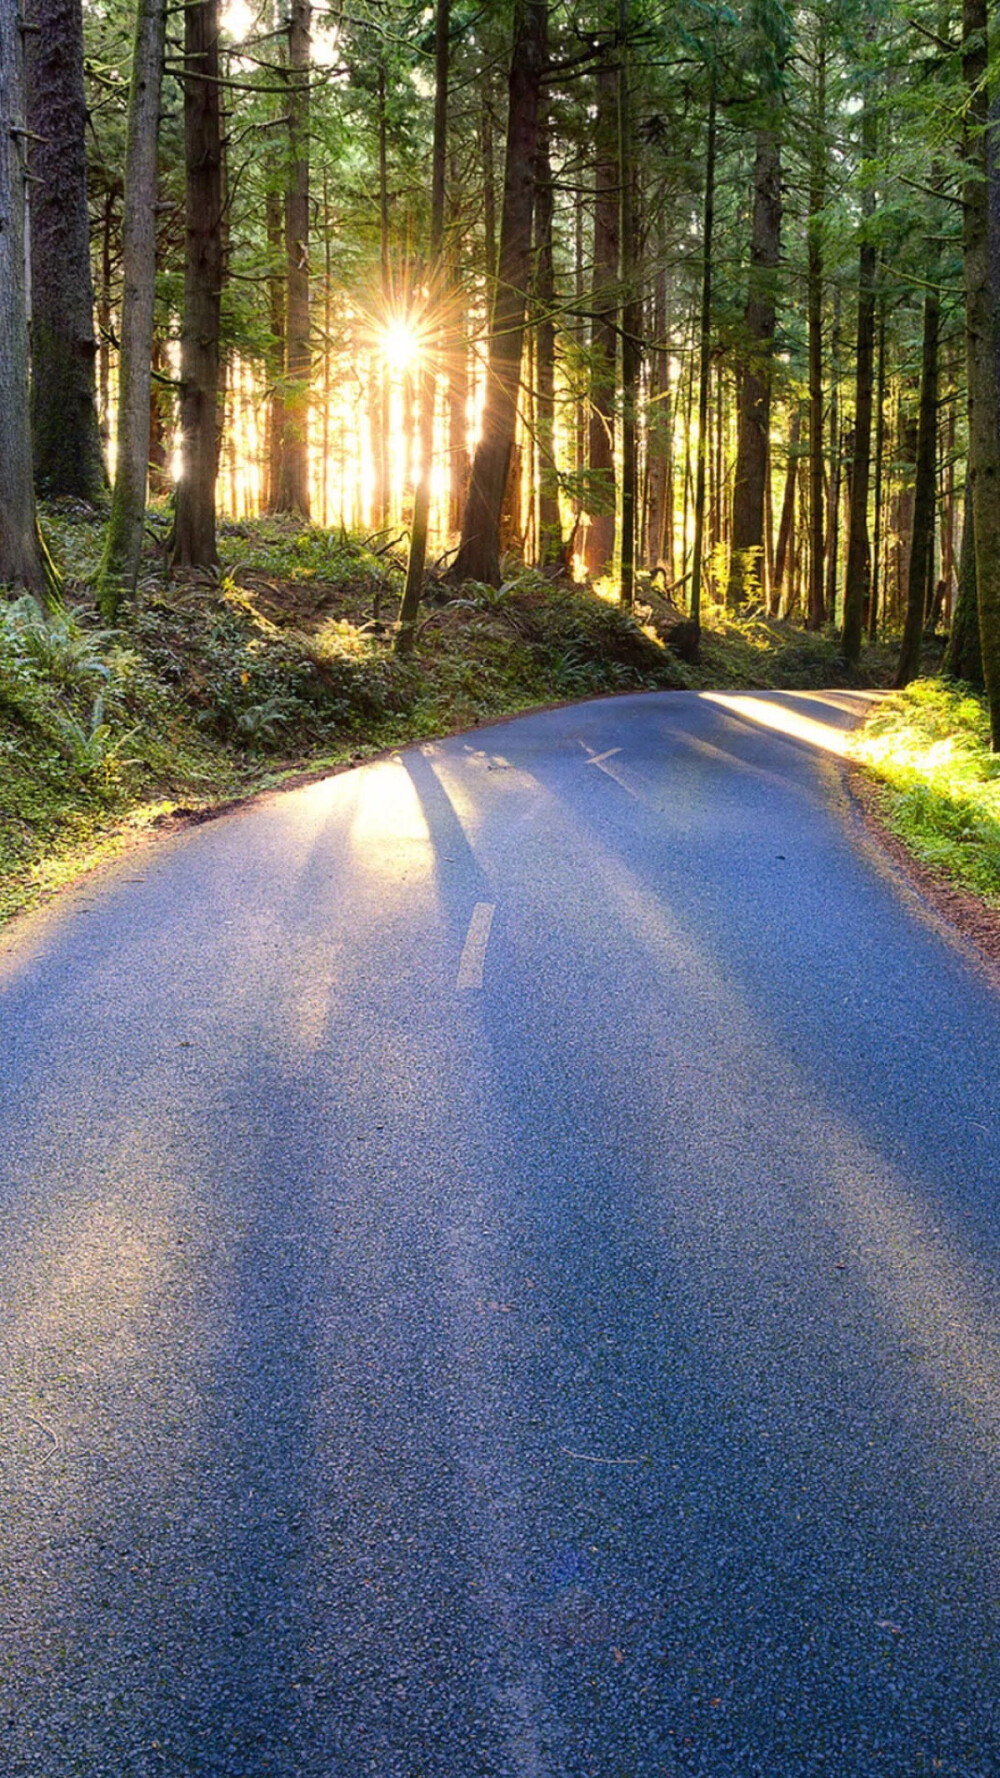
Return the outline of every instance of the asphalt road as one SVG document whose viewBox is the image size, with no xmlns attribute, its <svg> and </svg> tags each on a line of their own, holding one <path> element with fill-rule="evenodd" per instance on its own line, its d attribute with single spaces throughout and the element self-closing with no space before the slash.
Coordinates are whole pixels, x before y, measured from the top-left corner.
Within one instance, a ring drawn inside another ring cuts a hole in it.
<svg viewBox="0 0 1000 1778">
<path fill-rule="evenodd" d="M 997 1124 L 1000 1000 L 854 843 L 835 756 L 855 700 L 784 694 L 732 700 L 669 694 L 593 702 L 427 746 L 264 802 L 136 853 L 5 937 L 0 976 L 0 1771 L 7 1778 L 760 1778 L 995 1778 L 1000 1769 L 1000 1128 Z"/>
</svg>

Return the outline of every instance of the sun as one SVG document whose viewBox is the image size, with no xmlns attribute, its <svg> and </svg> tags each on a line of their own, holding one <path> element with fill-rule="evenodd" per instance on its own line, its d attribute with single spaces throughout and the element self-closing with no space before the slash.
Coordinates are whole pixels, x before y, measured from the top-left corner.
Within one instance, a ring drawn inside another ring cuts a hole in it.
<svg viewBox="0 0 1000 1778">
<path fill-rule="evenodd" d="M 421 341 L 417 330 L 410 319 L 405 316 L 396 316 L 387 321 L 381 330 L 380 346 L 383 357 L 391 370 L 402 373 L 414 370 L 419 363 L 421 355 Z"/>
</svg>

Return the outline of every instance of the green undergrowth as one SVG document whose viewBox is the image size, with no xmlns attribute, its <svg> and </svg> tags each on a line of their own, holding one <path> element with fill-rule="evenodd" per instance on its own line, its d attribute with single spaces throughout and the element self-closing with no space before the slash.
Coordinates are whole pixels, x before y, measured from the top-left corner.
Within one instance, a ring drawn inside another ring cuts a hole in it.
<svg viewBox="0 0 1000 1778">
<path fill-rule="evenodd" d="M 1000 757 L 990 752 L 988 715 L 982 701 L 967 688 L 933 679 L 922 679 L 883 700 L 851 742 L 851 757 L 878 781 L 880 810 L 887 824 L 918 858 L 960 885 L 992 899 L 1000 899 Z"/>
<path fill-rule="evenodd" d="M 87 508 L 66 503 L 45 512 L 46 532 L 65 575 L 65 605 L 47 613 L 30 597 L 0 594 L 0 920 L 31 902 L 96 858 L 129 844 L 138 832 L 276 783 L 298 772 L 333 767 L 415 739 L 428 738 L 540 705 L 632 690 L 719 686 L 821 686 L 846 680 L 833 639 L 750 618 L 734 624 L 709 616 L 699 666 L 687 665 L 666 643 L 678 615 L 642 586 L 635 615 L 584 587 L 517 572 L 501 587 L 432 585 L 418 620 L 413 657 L 397 660 L 392 646 L 403 562 L 395 537 L 360 539 L 276 519 L 222 527 L 220 573 L 170 580 L 164 571 L 168 514 L 152 510 L 139 589 L 112 630 L 98 620 L 92 591 L 102 546 L 102 522 Z"/>
</svg>

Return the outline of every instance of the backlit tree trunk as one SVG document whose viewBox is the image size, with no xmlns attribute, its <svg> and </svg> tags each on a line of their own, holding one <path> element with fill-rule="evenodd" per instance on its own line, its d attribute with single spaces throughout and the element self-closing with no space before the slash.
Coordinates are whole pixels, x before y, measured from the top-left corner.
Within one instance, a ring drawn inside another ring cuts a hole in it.
<svg viewBox="0 0 1000 1778">
<path fill-rule="evenodd" d="M 865 187 L 859 267 L 856 367 L 855 424 L 847 564 L 845 577 L 843 623 L 843 650 L 848 661 L 855 663 L 860 659 L 866 601 L 870 583 L 870 551 L 868 527 L 868 500 L 870 480 L 876 302 L 876 251 L 869 224 L 875 208 L 874 191 L 870 181 L 876 146 L 876 118 L 874 96 L 866 91 L 862 127 L 862 151 L 869 182 Z"/>
<path fill-rule="evenodd" d="M 544 568 L 561 562 L 563 550 L 555 453 L 555 314 L 556 296 L 553 245 L 553 199 L 548 120 L 546 114 L 540 120 L 537 157 L 535 235 L 536 248 L 535 295 L 537 309 L 536 424 L 539 466 L 538 505 L 538 561 Z"/>
<path fill-rule="evenodd" d="M 936 290 L 929 290 L 925 296 L 920 404 L 912 537 L 908 569 L 906 617 L 900 656 L 894 683 L 897 688 L 905 686 L 919 672 L 920 648 L 926 613 L 926 589 L 933 562 L 934 526 L 936 498 L 936 467 L 938 396 L 938 348 L 940 313 L 940 300 Z"/>
<path fill-rule="evenodd" d="M 212 566 L 217 562 L 215 493 L 218 461 L 219 334 L 223 264 L 222 241 L 222 141 L 219 72 L 219 0 L 189 0 L 185 8 L 185 71 L 186 243 L 184 317 L 181 339 L 181 474 L 178 486 L 172 557 L 175 566 Z"/>
<path fill-rule="evenodd" d="M 810 447 L 809 466 L 809 530 L 810 534 L 809 583 L 806 620 L 808 629 L 821 629 L 824 619 L 824 450 L 823 427 L 823 262 L 820 221 L 825 201 L 826 148 L 825 133 L 826 53 L 824 25 L 820 21 L 816 48 L 810 164 L 807 279 Z"/>
<path fill-rule="evenodd" d="M 286 252 L 284 408 L 277 509 L 310 517 L 308 437 L 311 375 L 309 245 L 310 0 L 292 0 L 288 26 L 288 95 L 289 167 L 285 199 L 285 242 Z"/>
<path fill-rule="evenodd" d="M 122 590 L 134 589 L 138 575 L 145 514 L 149 436 L 149 398 L 154 312 L 156 248 L 157 148 L 165 30 L 165 0 L 138 0 L 127 127 L 123 229 L 124 287 L 122 300 L 116 469 L 110 519 L 99 578 L 99 598 L 105 617 L 115 618 Z"/>
<path fill-rule="evenodd" d="M 102 498 L 107 486 L 96 404 L 96 353 L 85 152 L 86 108 L 83 79 L 83 20 L 80 0 L 29 0 L 25 52 L 32 189 L 30 207 L 32 400 L 31 413 L 35 479 L 39 490 L 48 495 L 69 495 L 91 500 Z"/>
<path fill-rule="evenodd" d="M 590 408 L 588 459 L 588 497 L 591 503 L 586 545 L 586 565 L 592 577 L 608 572 L 613 558 L 615 521 L 614 414 L 617 345 L 620 208 L 618 151 L 617 82 L 613 67 L 601 67 L 597 77 L 597 108 L 595 130 L 597 151 L 591 346 Z"/>
<path fill-rule="evenodd" d="M 746 355 L 740 393 L 738 442 L 732 506 L 732 532 L 728 603 L 737 608 L 750 596 L 759 596 L 762 588 L 764 561 L 765 489 L 769 444 L 772 359 L 776 320 L 776 276 L 780 251 L 781 207 L 780 145 L 776 130 L 769 128 L 759 131 L 755 163 L 750 285 L 745 321 Z"/>
<path fill-rule="evenodd" d="M 470 579 L 500 584 L 499 537 L 500 520 L 513 448 L 527 297 L 530 286 L 534 174 L 541 84 L 545 63 L 547 12 L 546 0 L 519 0 L 515 16 L 514 44 L 510 70 L 508 124 L 496 299 L 492 316 L 486 394 L 481 436 L 474 457 L 458 555 L 451 571 L 452 580 Z"/>
</svg>

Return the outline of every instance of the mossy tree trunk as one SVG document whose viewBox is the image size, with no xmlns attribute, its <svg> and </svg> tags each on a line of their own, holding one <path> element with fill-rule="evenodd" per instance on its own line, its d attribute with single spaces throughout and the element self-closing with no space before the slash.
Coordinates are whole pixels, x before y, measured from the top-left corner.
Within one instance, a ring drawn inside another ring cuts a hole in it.
<svg viewBox="0 0 1000 1778">
<path fill-rule="evenodd" d="M 595 136 L 597 154 L 594 235 L 588 464 L 588 499 L 591 503 L 585 550 L 587 570 L 594 578 L 610 571 L 614 549 L 616 491 L 614 453 L 614 418 L 618 321 L 618 293 L 620 214 L 620 177 L 618 159 L 617 77 L 613 66 L 605 65 L 598 70 Z"/>
</svg>

